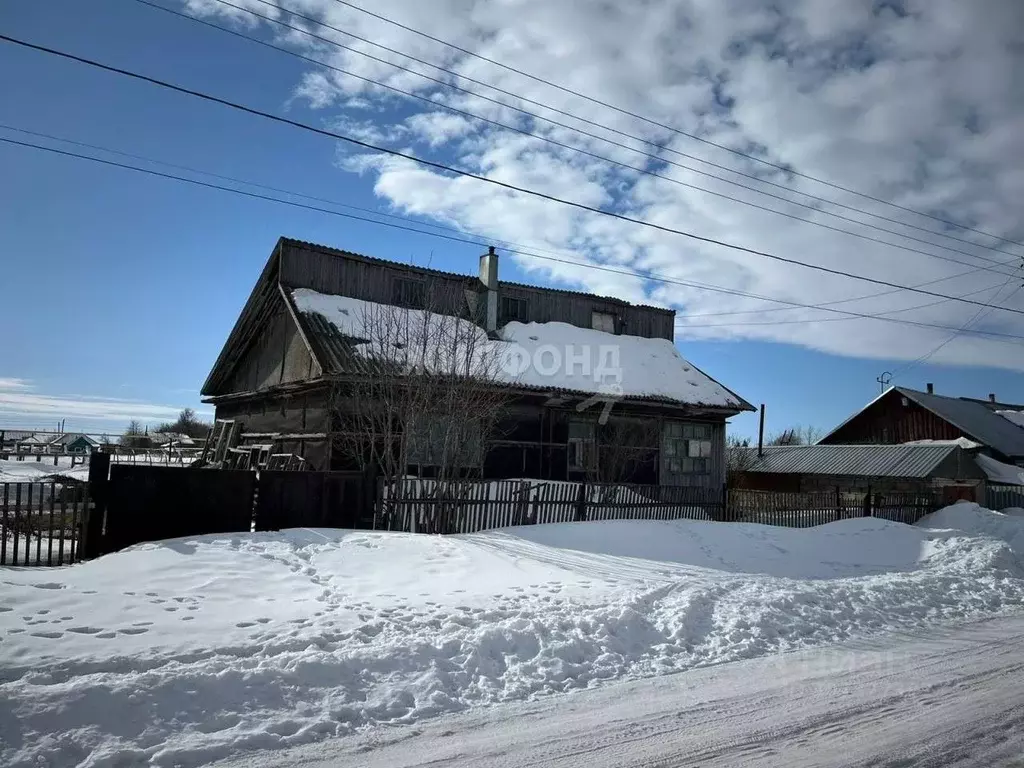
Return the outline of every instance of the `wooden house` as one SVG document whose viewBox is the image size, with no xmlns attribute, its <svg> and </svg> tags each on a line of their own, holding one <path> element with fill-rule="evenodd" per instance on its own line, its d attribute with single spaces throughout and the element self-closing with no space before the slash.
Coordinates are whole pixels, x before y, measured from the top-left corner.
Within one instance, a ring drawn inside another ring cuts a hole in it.
<svg viewBox="0 0 1024 768">
<path fill-rule="evenodd" d="M 498 275 L 499 258 L 493 249 L 481 256 L 477 275 L 457 274 L 392 262 L 282 237 L 278 242 L 201 390 L 205 402 L 215 405 L 217 419 L 241 423 L 242 444 L 273 444 L 274 451 L 301 455 L 311 469 L 347 469 L 337 448 L 338 404 L 329 395 L 333 384 L 373 374 L 361 363 L 362 350 L 371 342 L 351 324 L 359 307 L 397 307 L 415 314 L 425 308 L 476 326 L 492 343 L 525 359 L 527 366 L 499 383 L 510 399 L 495 431 L 479 437 L 482 449 L 472 475 L 490 478 L 521 477 L 565 480 L 584 477 L 602 463 L 613 445 L 608 444 L 609 424 L 654 423 L 655 430 L 622 480 L 720 488 L 725 482 L 725 419 L 753 407 L 684 359 L 674 345 L 674 312 L 608 297 L 502 281 Z M 422 460 L 408 470 L 429 476 L 429 460 Z M 616 363 L 615 386 L 608 386 L 597 374 L 607 374 Z"/>
<path fill-rule="evenodd" d="M 994 394 L 985 399 L 943 396 L 935 393 L 933 385 L 929 383 L 924 392 L 903 387 L 891 387 L 822 438 L 818 443 L 824 445 L 865 444 L 896 444 L 923 441 L 945 441 L 965 438 L 981 445 L 981 453 L 1007 464 L 1024 466 L 1024 427 L 1020 426 L 1024 406 L 1000 402 Z"/>
</svg>

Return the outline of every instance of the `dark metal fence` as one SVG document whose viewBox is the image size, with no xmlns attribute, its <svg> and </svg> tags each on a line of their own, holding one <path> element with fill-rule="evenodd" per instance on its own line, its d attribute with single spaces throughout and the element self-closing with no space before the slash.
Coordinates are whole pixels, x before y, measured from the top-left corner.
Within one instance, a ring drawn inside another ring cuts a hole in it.
<svg viewBox="0 0 1024 768">
<path fill-rule="evenodd" d="M 82 538 L 89 506 L 89 489 L 86 483 L 71 483 L 54 479 L 41 482 L 0 483 L 0 565 L 35 566 L 65 565 L 75 562 L 80 556 Z"/>
<path fill-rule="evenodd" d="M 326 472 L 271 470 L 260 470 L 255 509 L 255 531 L 266 531 L 297 527 L 354 528 L 371 528 L 372 518 L 364 512 L 373 509 L 366 502 L 364 477 L 358 472 Z"/>
</svg>

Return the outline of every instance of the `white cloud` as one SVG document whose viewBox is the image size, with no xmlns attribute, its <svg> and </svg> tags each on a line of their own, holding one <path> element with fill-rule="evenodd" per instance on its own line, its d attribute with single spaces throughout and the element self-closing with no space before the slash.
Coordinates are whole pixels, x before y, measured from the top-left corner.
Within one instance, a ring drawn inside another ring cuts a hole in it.
<svg viewBox="0 0 1024 768">
<path fill-rule="evenodd" d="M 125 422 L 135 419 L 148 423 L 171 421 L 177 418 L 183 407 L 150 403 L 143 401 L 71 394 L 57 395 L 38 393 L 31 381 L 15 378 L 0 378 L 0 422 L 16 422 L 20 424 L 31 422 L 49 423 L 57 419 L 65 418 L 85 428 L 88 422 Z M 205 410 L 201 415 L 210 416 Z"/>
<path fill-rule="evenodd" d="M 719 143 L 749 150 L 810 175 L 1014 240 L 1024 240 L 1018 202 L 1024 195 L 1024 6 L 1014 0 L 987 0 L 979 5 L 950 0 L 909 0 L 870 4 L 835 0 L 807 0 L 781 5 L 755 0 L 655 0 L 643 3 L 593 4 L 584 3 L 380 0 L 372 10 L 507 64 Z M 1003 259 L 1014 272 L 1024 248 L 1002 244 L 1002 254 L 976 245 L 999 245 L 997 240 L 951 228 L 959 243 L 837 208 L 827 210 L 935 242 L 929 247 L 769 198 L 545 123 L 473 95 L 456 93 L 356 54 L 317 46 L 330 63 L 462 109 L 667 176 L 670 181 L 632 172 L 531 138 L 452 115 L 416 100 L 352 124 L 356 133 L 404 145 L 485 176 L 753 248 L 897 283 L 1024 308 L 1024 291 L 1010 292 L 1021 281 L 980 270 L 954 278 L 969 267 L 991 266 L 972 256 Z M 486 235 L 558 252 L 575 262 L 606 264 L 808 304 L 879 294 L 885 288 L 796 267 L 594 215 L 393 159 L 363 155 L 344 157 L 341 167 L 375 175 L 375 194 L 400 210 L 436 218 Z M 949 332 L 859 319 L 837 321 L 827 312 L 777 307 L 746 298 L 616 276 L 575 266 L 523 259 L 523 267 L 546 279 L 678 309 L 680 338 L 763 339 L 853 356 L 914 359 L 948 338 Z M 757 182 L 706 166 L 700 158 L 790 186 L 794 200 L 801 190 L 941 233 L 942 224 L 765 167 L 444 47 L 329 0 L 303 0 L 303 10 L 341 28 L 574 115 L 661 144 L 658 157 L 756 186 Z M 929 305 L 928 297 L 899 291 L 838 306 L 957 327 L 974 318 L 979 308 L 953 301 Z M 335 120 L 354 120 L 333 106 L 351 99 L 391 107 L 400 102 L 353 79 L 328 72 L 307 74 L 296 91 Z M 965 335 L 942 347 L 933 360 L 1024 369 L 1018 345 Z M 673 180 L 962 261 L 963 266 L 879 245 L 744 206 L 679 184 Z M 996 311 L 978 317 L 977 328 L 1024 336 L 1024 316 Z M 651 153 L 653 148 L 531 104 L 521 107 Z M 345 37 L 345 44 L 445 80 L 451 77 Z M 760 308 L 773 311 L 733 316 L 696 316 Z M 499 103 L 515 100 L 490 90 Z"/>
</svg>

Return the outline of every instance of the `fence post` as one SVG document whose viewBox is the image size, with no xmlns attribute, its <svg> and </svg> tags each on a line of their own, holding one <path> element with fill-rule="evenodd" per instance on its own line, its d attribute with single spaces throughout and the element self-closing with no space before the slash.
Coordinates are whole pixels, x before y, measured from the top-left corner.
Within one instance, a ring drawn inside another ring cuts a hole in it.
<svg viewBox="0 0 1024 768">
<path fill-rule="evenodd" d="M 872 490 L 869 484 L 865 498 L 863 516 L 866 517 L 870 517 L 873 515 L 872 502 Z"/>
<path fill-rule="evenodd" d="M 732 522 L 733 520 L 729 507 L 729 492 L 728 483 L 724 483 L 722 487 L 721 502 L 721 509 L 719 513 L 719 520 L 727 522 Z"/>
<path fill-rule="evenodd" d="M 574 521 L 587 521 L 587 512 L 586 508 L 587 494 L 586 481 L 584 480 L 580 482 L 578 491 Z"/>
<path fill-rule="evenodd" d="M 88 481 L 89 487 L 88 497 L 92 500 L 92 510 L 85 510 L 78 550 L 75 554 L 75 560 L 90 558 L 103 554 L 102 539 L 108 499 L 110 460 L 110 454 L 95 452 L 90 457 Z"/>
<path fill-rule="evenodd" d="M 843 516 L 843 512 L 841 500 L 841 492 L 838 484 L 835 488 L 835 499 L 836 515 L 836 519 L 841 519 Z"/>
</svg>

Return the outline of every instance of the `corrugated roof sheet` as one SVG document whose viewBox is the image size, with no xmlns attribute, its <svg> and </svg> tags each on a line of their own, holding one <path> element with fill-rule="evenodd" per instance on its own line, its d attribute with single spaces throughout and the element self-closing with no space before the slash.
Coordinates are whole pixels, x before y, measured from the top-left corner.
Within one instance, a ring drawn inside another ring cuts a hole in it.
<svg viewBox="0 0 1024 768">
<path fill-rule="evenodd" d="M 975 439 L 1005 455 L 1015 457 L 1024 456 L 1024 430 L 978 401 L 937 395 L 901 387 L 895 387 L 898 392 L 938 415 Z"/>
<path fill-rule="evenodd" d="M 754 451 L 754 463 L 744 471 L 789 474 L 813 474 L 879 477 L 926 478 L 950 455 L 962 450 L 957 444 L 939 444 L 769 446 L 765 447 L 763 457 L 756 459 L 756 448 L 734 448 L 730 451 Z"/>
</svg>

